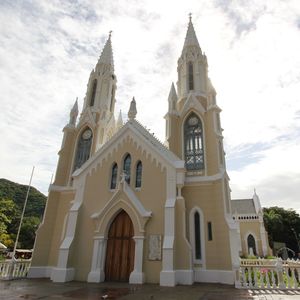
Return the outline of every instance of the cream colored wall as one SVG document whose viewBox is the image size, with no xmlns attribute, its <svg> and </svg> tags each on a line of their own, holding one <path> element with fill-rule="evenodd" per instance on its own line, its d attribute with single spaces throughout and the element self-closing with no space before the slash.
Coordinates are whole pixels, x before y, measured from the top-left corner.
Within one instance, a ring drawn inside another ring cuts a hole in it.
<svg viewBox="0 0 300 300">
<path fill-rule="evenodd" d="M 64 142 L 62 146 L 62 148 L 59 152 L 59 157 L 54 184 L 57 185 L 63 186 L 68 184 L 70 171 L 72 167 L 71 165 L 73 156 L 76 134 L 75 130 L 72 130 L 64 129 L 65 133 Z"/>
<path fill-rule="evenodd" d="M 192 255 L 189 240 L 188 242 L 187 235 L 188 219 L 186 219 L 186 215 L 185 202 L 184 198 L 177 198 L 176 204 L 175 227 L 175 268 L 179 270 L 187 270 L 191 268 L 191 263 Z"/>
<path fill-rule="evenodd" d="M 195 207 L 199 207 L 202 211 L 204 215 L 205 243 L 206 265 L 207 269 L 232 270 L 229 236 L 228 226 L 224 217 L 223 191 L 221 181 L 210 184 L 204 184 L 196 186 L 184 186 L 182 194 L 186 201 L 186 205 L 187 217 L 189 218 L 190 211 Z M 212 222 L 213 241 L 208 241 L 207 223 Z"/>
<path fill-rule="evenodd" d="M 47 202 L 46 210 L 45 210 L 43 223 L 41 225 L 38 230 L 33 255 L 32 266 L 56 266 L 58 258 L 58 251 L 63 237 L 62 232 L 66 224 L 65 220 L 65 216 L 66 216 L 70 207 L 70 203 L 74 198 L 74 193 L 70 192 L 66 193 L 56 192 L 50 191 Z"/>
<path fill-rule="evenodd" d="M 242 247 L 242 254 L 245 256 L 249 255 L 248 254 L 248 249 L 247 240 L 246 240 L 249 233 L 253 234 L 256 239 L 256 245 L 257 255 L 262 256 L 263 256 L 262 245 L 260 231 L 260 224 L 259 220 L 254 220 L 252 221 L 240 221 L 240 231 Z"/>
<path fill-rule="evenodd" d="M 110 190 L 110 185 L 111 167 L 115 161 L 118 165 L 118 178 L 120 178 L 121 170 L 123 167 L 123 160 L 126 154 L 130 152 L 131 158 L 131 179 L 130 186 L 147 211 L 152 211 L 152 216 L 145 227 L 145 232 L 135 232 L 134 235 L 145 235 L 143 269 L 146 274 L 146 281 L 155 283 L 159 282 L 159 274 L 161 270 L 161 261 L 148 261 L 148 236 L 151 234 L 164 234 L 164 206 L 166 199 L 166 171 L 161 169 L 161 165 L 154 161 L 129 140 L 128 140 L 115 151 L 99 166 L 87 176 L 84 195 L 84 200 L 81 208 L 76 231 L 76 236 L 72 248 L 75 249 L 70 260 L 70 265 L 76 268 L 75 280 L 86 280 L 91 267 L 91 262 L 93 247 L 93 238 L 95 234 L 95 226 L 90 215 L 101 211 L 115 193 Z M 135 168 L 138 160 L 141 160 L 143 165 L 142 182 L 142 186 L 139 190 L 135 188 Z M 124 193 L 119 197 L 126 198 Z"/>
</svg>

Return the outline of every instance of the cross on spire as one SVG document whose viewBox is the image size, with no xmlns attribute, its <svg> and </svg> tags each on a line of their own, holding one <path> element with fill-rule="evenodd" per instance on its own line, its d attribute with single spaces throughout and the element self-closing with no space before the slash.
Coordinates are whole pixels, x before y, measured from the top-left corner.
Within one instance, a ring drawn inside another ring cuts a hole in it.
<svg viewBox="0 0 300 300">
<path fill-rule="evenodd" d="M 111 36 L 113 31 L 111 29 L 109 32 L 109 39 Z"/>
<path fill-rule="evenodd" d="M 191 23 L 192 17 L 192 13 L 189 13 L 189 20 Z"/>
</svg>

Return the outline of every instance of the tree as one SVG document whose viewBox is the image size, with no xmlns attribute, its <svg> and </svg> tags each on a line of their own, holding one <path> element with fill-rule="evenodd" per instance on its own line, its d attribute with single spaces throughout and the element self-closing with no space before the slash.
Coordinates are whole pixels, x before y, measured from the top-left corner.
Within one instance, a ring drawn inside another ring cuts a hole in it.
<svg viewBox="0 0 300 300">
<path fill-rule="evenodd" d="M 16 214 L 17 209 L 15 204 L 13 200 L 9 199 L 0 198 L 0 241 L 4 244 L 9 247 L 11 243 L 11 237 L 9 233 L 8 232 L 8 228 L 14 218 Z"/>
<path fill-rule="evenodd" d="M 285 209 L 280 207 L 276 207 L 265 208 L 263 209 L 264 215 L 264 223 L 269 235 L 269 243 L 272 248 L 274 241 L 281 242 L 285 243 L 287 247 L 298 253 L 300 252 L 299 244 L 300 234 L 300 216 L 295 210 L 291 209 Z"/>
</svg>

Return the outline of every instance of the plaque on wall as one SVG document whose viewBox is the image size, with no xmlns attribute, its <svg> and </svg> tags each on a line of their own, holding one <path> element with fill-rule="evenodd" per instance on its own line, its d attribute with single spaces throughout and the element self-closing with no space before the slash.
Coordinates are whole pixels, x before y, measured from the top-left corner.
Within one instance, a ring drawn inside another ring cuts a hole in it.
<svg viewBox="0 0 300 300">
<path fill-rule="evenodd" d="M 156 260 L 161 260 L 161 235 L 149 235 L 149 241 L 148 258 L 149 260 L 158 261 Z"/>
</svg>

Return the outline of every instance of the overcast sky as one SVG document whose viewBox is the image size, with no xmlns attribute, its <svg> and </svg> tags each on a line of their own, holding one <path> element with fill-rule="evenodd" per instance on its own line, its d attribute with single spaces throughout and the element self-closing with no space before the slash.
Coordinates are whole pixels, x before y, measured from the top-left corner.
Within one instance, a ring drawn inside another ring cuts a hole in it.
<svg viewBox="0 0 300 300">
<path fill-rule="evenodd" d="M 222 110 L 221 120 L 224 131 L 226 158 L 233 198 L 250 198 L 255 187 L 263 206 L 280 206 L 300 210 L 300 0 L 274 0 L 232 1 L 226 0 L 144 1 L 140 0 L 118 1 L 107 0 L 91 1 L 50 1 L 46 0 L 26 1 L 1 0 L 0 5 L 0 132 L 1 136 L 0 151 L 0 176 L 20 183 L 28 184 L 32 166 L 36 168 L 32 184 L 45 193 L 55 169 L 62 138 L 62 129 L 69 119 L 69 112 L 77 96 L 81 110 L 89 75 L 96 63 L 110 31 L 113 30 L 112 39 L 116 75 L 118 81 L 116 113 L 121 109 L 125 119 L 132 96 L 136 97 L 138 114 L 136 118 L 149 128 L 160 140 L 164 141 L 165 125 L 163 117 L 167 110 L 167 99 L 171 83 L 177 81 L 177 60 L 181 53 L 188 22 L 188 13 L 193 13 L 193 22 L 201 48 L 208 57 L 209 75 L 217 92 L 217 101 Z"/>
</svg>

